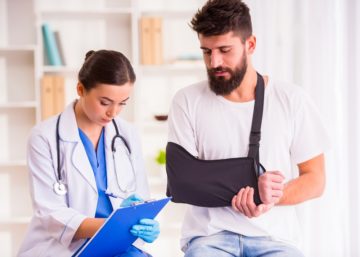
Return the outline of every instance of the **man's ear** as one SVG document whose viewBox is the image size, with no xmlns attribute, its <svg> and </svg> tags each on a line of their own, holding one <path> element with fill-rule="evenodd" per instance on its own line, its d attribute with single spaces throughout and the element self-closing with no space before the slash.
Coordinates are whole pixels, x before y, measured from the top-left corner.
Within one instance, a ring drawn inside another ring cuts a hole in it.
<svg viewBox="0 0 360 257">
<path fill-rule="evenodd" d="M 253 54 L 255 50 L 256 46 L 256 37 L 253 35 L 252 35 L 248 38 L 247 38 L 245 43 L 247 52 L 249 54 Z"/>
<path fill-rule="evenodd" d="M 81 82 L 78 82 L 77 87 L 77 92 L 78 96 L 83 97 L 85 93 L 85 89 L 86 90 L 84 86 Z"/>
</svg>

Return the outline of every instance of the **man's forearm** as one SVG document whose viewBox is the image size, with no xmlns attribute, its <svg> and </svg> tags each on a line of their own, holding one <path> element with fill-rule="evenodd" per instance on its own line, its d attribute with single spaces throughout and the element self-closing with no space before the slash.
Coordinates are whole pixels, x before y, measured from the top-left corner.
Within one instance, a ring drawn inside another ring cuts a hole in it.
<svg viewBox="0 0 360 257">
<path fill-rule="evenodd" d="M 291 205 L 298 204 L 311 199 L 316 198 L 321 196 L 323 192 L 325 184 L 325 179 L 313 178 L 312 174 L 305 174 L 295 179 L 290 181 L 285 185 L 283 197 L 282 197 L 277 205 Z"/>
<path fill-rule="evenodd" d="M 285 185 L 282 198 L 280 200 L 276 205 L 291 205 L 298 204 L 311 199 L 321 196 L 324 190 L 325 186 L 325 179 L 324 156 L 320 155 L 304 163 L 299 165 L 300 172 L 300 176 L 290 181 Z"/>
</svg>

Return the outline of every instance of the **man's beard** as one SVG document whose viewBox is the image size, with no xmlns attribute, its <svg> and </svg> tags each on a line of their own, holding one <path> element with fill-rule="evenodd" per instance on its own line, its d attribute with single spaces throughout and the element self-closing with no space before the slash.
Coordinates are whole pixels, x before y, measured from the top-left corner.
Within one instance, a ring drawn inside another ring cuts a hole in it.
<svg viewBox="0 0 360 257">
<path fill-rule="evenodd" d="M 233 71 L 229 68 L 219 66 L 219 67 L 211 69 L 207 69 L 208 77 L 210 88 L 216 95 L 228 95 L 235 89 L 240 85 L 244 78 L 247 69 L 247 65 L 246 56 L 244 53 L 241 61 L 236 67 Z M 217 72 L 227 72 L 231 75 L 229 79 L 225 79 L 225 77 L 221 76 L 215 76 L 216 71 Z"/>
</svg>

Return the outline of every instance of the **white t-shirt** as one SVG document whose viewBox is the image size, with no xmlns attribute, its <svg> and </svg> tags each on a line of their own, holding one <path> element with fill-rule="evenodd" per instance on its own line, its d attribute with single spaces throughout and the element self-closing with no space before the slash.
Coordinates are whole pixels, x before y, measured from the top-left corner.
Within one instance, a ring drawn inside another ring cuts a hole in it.
<svg viewBox="0 0 360 257">
<path fill-rule="evenodd" d="M 209 88 L 206 80 L 180 90 L 174 97 L 169 115 L 169 141 L 181 145 L 191 154 L 205 160 L 212 160 L 247 156 L 254 102 L 237 103 L 226 100 L 224 97 L 215 95 Z M 316 107 L 310 99 L 301 88 L 291 84 L 279 83 L 273 83 L 270 78 L 265 88 L 264 107 L 261 132 L 260 151 L 260 161 L 268 171 L 278 170 L 284 174 L 287 181 L 299 175 L 298 171 L 293 169 L 296 164 L 306 161 L 324 152 L 330 143 Z M 299 225 L 294 206 L 277 206 L 259 217 L 250 219 L 229 207 L 209 208 L 190 206 L 187 211 L 183 224 L 181 244 L 182 248 L 193 236 L 205 236 L 225 230 L 248 236 L 270 236 L 277 240 L 286 241 L 297 246 L 299 231 Z M 221 170 L 218 177 L 221 178 Z"/>
</svg>

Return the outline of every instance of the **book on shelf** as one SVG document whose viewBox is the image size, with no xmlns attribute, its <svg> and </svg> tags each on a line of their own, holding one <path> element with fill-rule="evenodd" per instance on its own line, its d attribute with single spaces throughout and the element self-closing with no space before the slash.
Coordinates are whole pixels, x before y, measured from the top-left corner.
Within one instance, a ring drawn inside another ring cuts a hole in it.
<svg viewBox="0 0 360 257">
<path fill-rule="evenodd" d="M 63 49 L 63 47 L 61 39 L 60 32 L 58 31 L 54 31 L 54 35 L 57 47 L 58 47 L 58 51 L 60 56 L 61 64 L 65 66 L 66 65 L 66 61 Z"/>
<path fill-rule="evenodd" d="M 151 28 L 151 21 L 149 17 L 142 17 L 140 21 L 141 44 L 141 63 L 145 65 L 147 65 L 152 64 L 152 53 L 151 49 L 152 49 Z"/>
<path fill-rule="evenodd" d="M 42 120 L 46 119 L 63 111 L 65 104 L 65 82 L 64 77 L 56 75 L 44 75 L 42 79 L 41 88 L 41 116 Z"/>
<path fill-rule="evenodd" d="M 145 65 L 158 65 L 163 63 L 163 33 L 162 22 L 163 22 L 161 17 L 156 17 L 144 16 L 146 17 L 141 17 L 140 22 L 141 56 L 141 63 Z"/>
<path fill-rule="evenodd" d="M 163 36 L 162 25 L 162 18 L 160 17 L 153 17 L 152 20 L 152 25 L 151 30 L 153 38 L 153 64 L 154 64 L 158 65 L 163 63 L 163 41 L 162 34 Z"/>
<path fill-rule="evenodd" d="M 65 104 L 65 81 L 64 77 L 60 76 L 53 76 L 54 97 L 54 114 L 57 114 L 62 112 L 64 108 Z"/>
<path fill-rule="evenodd" d="M 44 49 L 46 54 L 49 65 L 56 66 L 58 66 L 63 65 L 60 54 L 58 45 L 57 44 L 54 32 L 51 28 L 49 24 L 45 23 L 42 26 L 42 32 L 44 45 L 45 49 Z"/>
<path fill-rule="evenodd" d="M 46 119 L 51 116 L 52 116 L 54 112 L 54 105 L 53 107 L 54 100 L 54 95 L 53 80 L 51 76 L 45 76 L 42 78 L 41 89 L 41 116 L 42 120 Z"/>
</svg>

